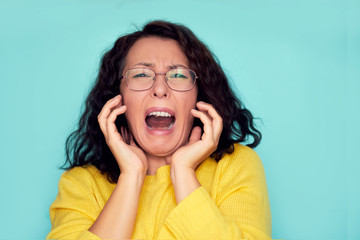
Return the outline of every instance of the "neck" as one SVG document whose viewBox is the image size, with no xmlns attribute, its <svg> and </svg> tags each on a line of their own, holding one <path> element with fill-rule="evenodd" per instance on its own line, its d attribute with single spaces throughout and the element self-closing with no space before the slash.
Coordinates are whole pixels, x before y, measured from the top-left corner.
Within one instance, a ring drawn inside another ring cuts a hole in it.
<svg viewBox="0 0 360 240">
<path fill-rule="evenodd" d="M 170 164 L 171 156 L 155 156 L 148 154 L 146 154 L 147 160 L 148 162 L 148 166 L 147 175 L 155 175 L 158 168 L 162 167 L 163 166 L 168 165 Z"/>
</svg>

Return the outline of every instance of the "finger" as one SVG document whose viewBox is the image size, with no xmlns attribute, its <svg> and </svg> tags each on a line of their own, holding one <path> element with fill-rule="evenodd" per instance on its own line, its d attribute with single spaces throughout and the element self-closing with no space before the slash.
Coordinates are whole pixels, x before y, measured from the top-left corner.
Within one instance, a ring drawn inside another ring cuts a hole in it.
<svg viewBox="0 0 360 240">
<path fill-rule="evenodd" d="M 191 144 L 196 142 L 200 140 L 201 138 L 201 131 L 202 131 L 200 127 L 199 126 L 195 126 L 192 130 L 189 138 L 189 142 L 187 143 Z"/>
<path fill-rule="evenodd" d="M 214 134 L 217 136 L 221 134 L 223 127 L 223 120 L 221 117 L 212 105 L 204 102 L 198 102 L 197 105 L 198 109 L 201 110 L 206 111 L 212 119 L 213 128 L 214 130 Z"/>
<path fill-rule="evenodd" d="M 109 116 L 106 120 L 106 127 L 108 135 L 109 138 L 111 136 L 109 135 L 116 133 L 120 135 L 115 124 L 115 119 L 116 121 L 117 116 L 122 114 L 126 111 L 127 107 L 124 105 L 122 106 L 117 108 L 112 111 Z M 122 138 L 121 135 L 120 137 Z"/>
<path fill-rule="evenodd" d="M 117 106 L 117 105 L 122 104 L 121 97 L 121 95 L 117 95 L 117 96 L 111 99 L 106 102 L 98 116 L 98 120 L 100 127 L 100 128 L 104 135 L 105 134 L 107 133 L 106 124 L 106 120 L 110 114 L 112 109 Z"/>
<path fill-rule="evenodd" d="M 197 108 L 200 110 L 208 112 L 208 113 L 212 119 L 218 121 L 220 120 L 222 123 L 222 119 L 221 117 L 218 113 L 213 106 L 213 105 L 203 102 L 198 102 L 197 104 Z"/>
<path fill-rule="evenodd" d="M 213 133 L 213 128 L 211 119 L 208 116 L 208 115 L 201 111 L 200 111 L 193 109 L 192 108 L 191 112 L 193 116 L 199 118 L 203 124 L 204 125 L 203 130 L 204 128 L 204 133 L 205 137 L 208 136 L 210 136 L 212 139 Z"/>
<path fill-rule="evenodd" d="M 107 101 L 104 105 L 102 109 L 98 115 L 98 119 L 107 119 L 107 118 L 110 114 L 113 108 L 117 107 L 118 106 L 122 105 L 122 99 L 121 95 L 117 95 L 117 96 Z"/>
</svg>

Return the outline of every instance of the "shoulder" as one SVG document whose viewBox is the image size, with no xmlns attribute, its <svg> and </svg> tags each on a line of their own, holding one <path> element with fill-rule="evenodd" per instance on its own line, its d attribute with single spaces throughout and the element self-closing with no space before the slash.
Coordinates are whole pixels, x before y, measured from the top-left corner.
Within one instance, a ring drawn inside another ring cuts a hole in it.
<svg viewBox="0 0 360 240">
<path fill-rule="evenodd" d="M 242 187 L 253 185 L 264 185 L 266 181 L 264 169 L 260 158 L 256 152 L 252 149 L 250 147 L 239 144 L 234 144 L 234 151 L 229 154 L 225 154 L 219 162 L 216 173 L 216 178 L 218 179 L 218 183 L 220 187 L 231 188 L 230 186 L 244 186 Z"/>
<path fill-rule="evenodd" d="M 96 182 L 101 174 L 94 166 L 83 166 L 81 167 L 75 167 L 64 172 L 59 180 L 58 189 L 58 194 L 55 200 L 50 207 L 50 217 L 53 228 L 51 232 L 48 236 L 48 238 L 52 238 L 58 234 L 65 234 L 65 232 L 71 233 L 71 232 L 76 230 L 76 226 L 79 227 L 80 225 L 85 226 L 95 221 L 102 208 L 100 195 L 98 193 L 100 188 L 98 186 Z M 69 229 L 69 221 L 73 223 Z M 78 223 L 74 225 L 75 222 L 78 221 Z M 75 239 L 75 237 L 71 237 L 71 239 Z"/>
<path fill-rule="evenodd" d="M 61 177 L 59 183 L 59 185 L 63 184 L 67 184 L 71 183 L 84 190 L 94 189 L 94 185 L 98 185 L 98 184 L 103 182 L 104 183 L 108 182 L 106 175 L 101 173 L 95 166 L 91 165 L 88 165 L 84 166 L 78 166 L 64 172 Z"/>
<path fill-rule="evenodd" d="M 253 170 L 260 168 L 262 169 L 262 164 L 260 158 L 256 152 L 251 148 L 247 146 L 237 143 L 235 144 L 234 145 L 234 150 L 232 153 L 228 154 L 224 154 L 224 155 L 219 162 L 219 165 L 223 170 L 228 168 L 232 168 L 236 167 L 244 169 Z"/>
<path fill-rule="evenodd" d="M 251 148 L 242 144 L 236 143 L 234 146 L 233 152 L 224 154 L 221 159 L 217 162 L 214 158 L 210 157 L 203 162 L 198 168 L 199 176 L 205 172 L 208 176 L 214 174 L 213 177 L 223 178 L 225 174 L 226 177 L 239 176 L 247 174 L 251 172 L 263 172 L 263 166 L 261 162 L 260 158 L 256 152 Z"/>
<path fill-rule="evenodd" d="M 66 171 L 62 174 L 62 177 L 67 178 L 75 179 L 82 180 L 80 179 L 99 178 L 101 174 L 101 173 L 95 166 L 91 165 L 86 165 L 84 166 L 78 166 L 73 168 Z"/>
</svg>

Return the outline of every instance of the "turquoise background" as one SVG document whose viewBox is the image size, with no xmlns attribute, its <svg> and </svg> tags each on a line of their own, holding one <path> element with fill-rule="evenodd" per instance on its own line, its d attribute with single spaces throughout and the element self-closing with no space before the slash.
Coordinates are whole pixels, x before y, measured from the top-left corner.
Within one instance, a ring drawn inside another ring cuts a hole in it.
<svg viewBox="0 0 360 240">
<path fill-rule="evenodd" d="M 111 45 L 120 34 L 131 32 L 151 19 L 164 19 L 182 23 L 190 27 L 214 52 L 246 105 L 254 114 L 262 119 L 263 143 L 256 149 L 261 157 L 265 168 L 272 210 L 273 238 L 319 240 L 360 239 L 359 137 L 360 131 L 360 0 L 316 0 L 222 1 L 206 0 L 108 1 L 82 0 L 44 1 L 2 1 L 0 6 L 0 149 L 1 170 L 0 176 L 1 196 L 0 239 L 44 239 L 51 226 L 47 210 L 57 195 L 57 185 L 61 172 L 58 168 L 64 161 L 64 141 L 77 122 L 82 104 L 96 75 L 100 57 Z"/>
</svg>

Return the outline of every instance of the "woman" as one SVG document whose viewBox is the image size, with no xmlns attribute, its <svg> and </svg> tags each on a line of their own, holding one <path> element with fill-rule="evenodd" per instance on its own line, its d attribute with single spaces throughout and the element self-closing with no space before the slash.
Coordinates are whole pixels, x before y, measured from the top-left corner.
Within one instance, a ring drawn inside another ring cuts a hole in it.
<svg viewBox="0 0 360 240">
<path fill-rule="evenodd" d="M 52 229 L 47 238 L 66 239 L 224 239 L 271 239 L 271 225 L 270 210 L 264 174 L 260 159 L 251 148 L 259 144 L 262 134 L 254 127 L 252 114 L 245 109 L 230 89 L 226 76 L 205 45 L 186 27 L 163 21 L 155 21 L 147 24 L 142 30 L 119 38 L 114 45 L 103 57 L 97 81 L 86 101 L 86 108 L 80 120 L 78 129 L 70 135 L 67 141 L 67 159 L 70 164 L 69 170 L 62 175 L 59 184 L 59 194 L 50 209 Z M 249 139 L 253 140 L 249 147 L 239 144 Z"/>
</svg>

